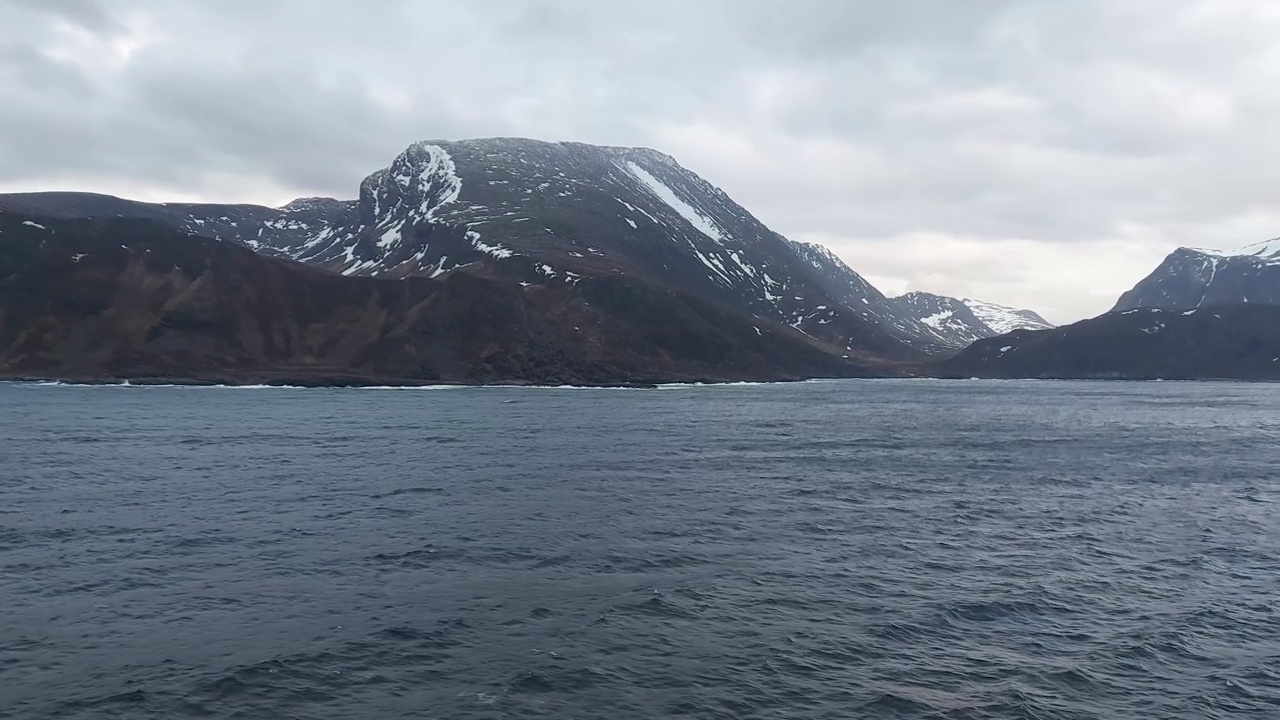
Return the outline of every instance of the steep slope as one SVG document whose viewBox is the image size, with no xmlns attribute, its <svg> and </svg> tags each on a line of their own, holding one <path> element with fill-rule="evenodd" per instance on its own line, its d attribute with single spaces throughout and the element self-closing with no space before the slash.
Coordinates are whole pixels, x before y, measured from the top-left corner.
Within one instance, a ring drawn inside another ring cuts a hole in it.
<svg viewBox="0 0 1280 720">
<path fill-rule="evenodd" d="M 1047 329 L 1055 327 L 1034 311 L 1014 308 L 997 304 L 966 298 L 961 301 L 972 313 L 996 335 L 1002 335 L 1021 329 L 1032 330 Z"/>
<path fill-rule="evenodd" d="M 898 339 L 930 355 L 946 354 L 964 346 L 967 342 L 958 342 L 951 335 L 927 324 L 909 308 L 887 297 L 828 249 L 819 245 L 788 241 L 793 250 L 814 271 L 819 286 L 838 302 L 853 310 L 864 319 L 884 329 Z"/>
<path fill-rule="evenodd" d="M 937 367 L 940 374 L 951 377 L 1123 379 L 1211 379 L 1280 380 L 1280 306 L 1250 304 L 1177 311 L 1148 308 L 1112 313 L 1059 328 L 1038 331 L 1020 330 L 1004 336 L 981 340 Z"/>
<path fill-rule="evenodd" d="M 965 347 L 975 340 L 1024 328 L 1039 329 L 1053 326 L 1034 312 L 969 299 L 963 300 L 926 293 L 916 292 L 893 298 L 888 298 L 828 249 L 819 245 L 788 241 L 797 255 L 814 270 L 819 284 L 827 293 L 859 314 L 912 346 L 934 355 L 948 354 Z"/>
<path fill-rule="evenodd" d="M 164 221 L 125 219 L 63 220 L 0 212 L 0 376 L 82 379 L 154 378 L 231 382 L 374 383 L 477 382 L 612 383 L 693 380 L 762 380 L 880 373 L 876 369 L 850 363 L 796 330 L 757 322 L 695 297 L 626 276 L 583 277 L 579 282 L 529 286 L 459 272 L 440 279 L 347 277 L 178 230 Z"/>
<path fill-rule="evenodd" d="M 193 233 L 242 243 L 262 253 L 297 260 L 343 274 L 384 278 L 439 277 L 457 271 L 544 287 L 571 286 L 587 278 L 622 276 L 637 278 L 770 323 L 785 324 L 845 354 L 867 358 L 914 359 L 921 353 L 902 342 L 909 339 L 851 306 L 855 299 L 833 297 L 788 243 L 720 191 L 664 154 L 651 150 L 510 139 L 412 144 L 386 168 L 364 179 L 356 202 L 310 198 L 276 209 L 229 206 L 114 204 L 110 209 L 117 214 L 163 218 Z M 8 196 L 0 205 L 21 206 L 22 197 Z"/>
<path fill-rule="evenodd" d="M 783 239 L 720 191 L 664 154 L 651 150 L 501 138 L 455 142 L 419 142 L 407 148 L 389 167 L 363 180 L 356 214 L 347 225 L 331 225 L 301 244 L 263 240 L 264 249 L 342 272 L 383 277 L 436 276 L 458 269 L 540 285 L 573 284 L 584 278 L 619 275 L 636 276 L 772 322 L 783 323 L 850 354 L 904 359 L 912 353 L 892 336 L 823 293 Z"/>
<path fill-rule="evenodd" d="M 1247 303 L 1280 305 L 1280 240 L 1271 240 L 1233 251 L 1180 248 L 1171 253 L 1153 272 L 1120 298 L 1112 312 L 1143 308 L 1156 308 L 1174 310 Z"/>
</svg>

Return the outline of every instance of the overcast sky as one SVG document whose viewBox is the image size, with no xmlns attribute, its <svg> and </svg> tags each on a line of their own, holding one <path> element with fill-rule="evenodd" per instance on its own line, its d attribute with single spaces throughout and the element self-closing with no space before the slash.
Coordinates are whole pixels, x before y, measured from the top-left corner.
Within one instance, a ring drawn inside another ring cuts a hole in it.
<svg viewBox="0 0 1280 720">
<path fill-rule="evenodd" d="M 278 205 L 298 195 L 355 196 L 359 180 L 415 140 L 506 135 L 659 148 L 725 190 L 774 229 L 795 239 L 825 243 L 889 294 L 918 289 L 1030 307 L 1059 323 L 1099 314 L 1178 245 L 1233 247 L 1280 235 L 1280 32 L 1280 3 L 1266 0 L 418 0 L 0 0 L 0 192 L 79 188 L 147 200 L 239 201 Z"/>
</svg>

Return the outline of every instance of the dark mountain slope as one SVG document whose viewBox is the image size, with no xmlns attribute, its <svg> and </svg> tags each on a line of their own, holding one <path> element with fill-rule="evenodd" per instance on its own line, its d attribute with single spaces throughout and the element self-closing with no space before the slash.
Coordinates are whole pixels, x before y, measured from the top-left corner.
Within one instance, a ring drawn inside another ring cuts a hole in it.
<svg viewBox="0 0 1280 720">
<path fill-rule="evenodd" d="M 827 248 L 818 245 L 787 240 L 791 248 L 809 268 L 823 292 L 864 320 L 881 328 L 893 336 L 925 354 L 932 355 L 944 354 L 964 346 L 951 344 L 945 335 L 924 324 L 878 290 Z"/>
<path fill-rule="evenodd" d="M 355 212 L 356 202 L 323 198 L 305 198 L 296 200 L 280 208 L 242 204 L 146 203 L 100 194 L 76 192 L 31 192 L 0 195 L 0 211 L 62 219 L 107 218 L 149 219 L 169 223 L 188 233 L 220 240 L 229 240 L 276 255 L 271 246 L 305 241 L 331 224 L 342 223 Z"/>
<path fill-rule="evenodd" d="M 1280 306 L 1249 304 L 1181 311 L 1142 309 L 1113 313 L 1059 328 L 1036 331 L 1019 330 L 1008 335 L 982 340 L 939 366 L 942 375 L 954 377 L 1134 379 L 1213 379 L 1280 380 Z"/>
<path fill-rule="evenodd" d="M 1249 303 L 1280 305 L 1280 240 L 1273 240 L 1230 252 L 1179 248 L 1169 255 L 1153 272 L 1120 298 L 1112 312 L 1120 312 L 1137 308 L 1156 308 L 1168 310 L 1187 310 L 1195 308 Z"/>
<path fill-rule="evenodd" d="M 583 278 L 578 282 L 527 287 L 463 272 L 436 279 L 412 277 L 401 280 L 342 276 L 289 261 L 269 258 L 236 245 L 181 232 L 164 222 L 125 219 L 61 220 L 0 213 L 0 376 L 83 379 L 150 378 L 235 382 L 378 383 L 477 382 L 605 383 L 695 380 L 760 380 L 881 373 L 874 367 L 849 363 L 798 331 L 759 323 L 692 296 L 626 276 Z"/>
</svg>

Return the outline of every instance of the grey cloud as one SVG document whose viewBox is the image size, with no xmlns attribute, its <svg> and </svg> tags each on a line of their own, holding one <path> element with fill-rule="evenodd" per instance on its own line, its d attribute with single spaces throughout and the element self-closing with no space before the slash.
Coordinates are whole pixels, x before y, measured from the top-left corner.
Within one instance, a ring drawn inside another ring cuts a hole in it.
<svg viewBox="0 0 1280 720">
<path fill-rule="evenodd" d="M 124 195 L 163 192 L 215 200 L 282 202 L 291 194 L 352 196 L 360 179 L 416 138 L 504 135 L 657 146 L 728 191 L 761 218 L 789 236 L 828 239 L 856 267 L 865 264 L 900 283 L 937 282 L 997 301 L 1035 301 L 1008 277 L 1034 277 L 1061 320 L 1106 309 L 1102 300 L 1137 280 L 1132 268 L 1179 244 L 1243 244 L 1280 220 L 1271 207 L 1280 172 L 1272 124 L 1280 105 L 1280 64 L 1271 48 L 1280 18 L 1260 4 L 1228 0 L 997 0 L 861 3 L 842 0 L 659 0 L 627 2 L 513 0 L 351 3 L 310 0 L 170 2 L 166 0 L 23 0 L 0 6 L 0 188 L 79 187 Z M 930 263 L 921 237 L 968 253 L 973 262 Z M 913 266 L 881 259 L 894 245 L 912 246 Z M 1068 294 L 1091 267 L 1102 286 Z"/>
<path fill-rule="evenodd" d="M 9 93 L 22 92 L 57 97 L 67 100 L 85 99 L 93 93 L 91 84 L 82 72 L 75 68 L 48 58 L 31 45 L 9 42 L 0 45 L 0 75 L 9 86 Z"/>
<path fill-rule="evenodd" d="M 103 7 L 93 0 L 10 0 L 15 7 L 57 18 L 95 32 L 108 33 L 118 29 L 117 25 L 111 16 Z"/>
</svg>

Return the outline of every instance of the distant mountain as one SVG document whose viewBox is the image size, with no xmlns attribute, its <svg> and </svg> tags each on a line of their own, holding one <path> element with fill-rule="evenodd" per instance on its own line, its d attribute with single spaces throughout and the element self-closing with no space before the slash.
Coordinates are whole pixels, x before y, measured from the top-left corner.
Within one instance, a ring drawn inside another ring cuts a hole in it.
<svg viewBox="0 0 1280 720">
<path fill-rule="evenodd" d="M 977 342 L 939 366 L 944 375 L 968 377 L 1049 378 L 1202 379 L 1280 380 L 1280 239 L 1233 251 L 1178 248 L 1157 269 L 1121 297 L 1111 313 L 1060 328 L 1035 330 L 1036 317 L 1022 316 L 1027 328 Z M 986 320 L 995 330 L 1008 328 L 998 319 Z M 966 300 L 984 320 L 988 311 Z"/>
<path fill-rule="evenodd" d="M 1013 378 L 1152 379 L 1211 379 L 1280 380 L 1280 305 L 1247 304 L 1177 311 L 1145 308 L 1112 313 L 1059 328 L 1035 331 L 1021 330 L 999 337 L 981 340 L 937 367 L 940 374 L 953 377 Z"/>
<path fill-rule="evenodd" d="M 962 348 L 979 339 L 995 335 L 995 331 L 981 321 L 965 303 L 958 299 L 921 292 L 911 292 L 889 300 L 901 317 L 913 319 L 928 329 L 943 345 L 953 348 Z"/>
<path fill-rule="evenodd" d="M 889 299 L 825 247 L 792 241 L 791 245 L 800 257 L 811 265 L 818 274 L 818 280 L 826 291 L 869 321 L 876 323 L 913 346 L 935 354 L 947 354 L 967 346 L 975 340 L 1023 328 L 1038 328 L 1053 327 L 1036 313 L 973 300 L 963 300 L 920 292 L 915 292 Z"/>
<path fill-rule="evenodd" d="M 929 354 L 942 354 L 957 349 L 968 343 L 960 343 L 948 334 L 924 323 L 908 309 L 888 298 L 830 251 L 820 245 L 789 241 L 790 245 L 800 258 L 812 267 L 822 288 L 834 298 L 869 322 L 874 323 L 908 344 Z"/>
<path fill-rule="evenodd" d="M 972 313 L 996 335 L 1001 335 L 1024 329 L 1030 330 L 1047 329 L 1055 327 L 1034 311 L 1014 308 L 967 298 L 961 301 L 970 309 Z"/>
<path fill-rule="evenodd" d="M 1280 239 L 1259 243 L 1234 251 L 1179 248 L 1169 255 L 1158 268 L 1120 298 L 1113 311 L 1123 311 L 1139 308 L 1153 308 L 1176 310 L 1239 304 L 1280 304 Z"/>
<path fill-rule="evenodd" d="M 574 281 L 529 285 L 474 273 L 452 272 L 436 279 L 349 277 L 184 231 L 163 220 L 107 218 L 71 220 L 0 211 L 0 378 L 134 379 L 240 383 L 357 384 L 458 382 L 617 383 L 706 380 L 771 380 L 883 374 L 886 368 L 853 362 L 799 330 L 779 324 L 768 324 L 693 296 L 624 273 L 584 275 Z"/>
</svg>

